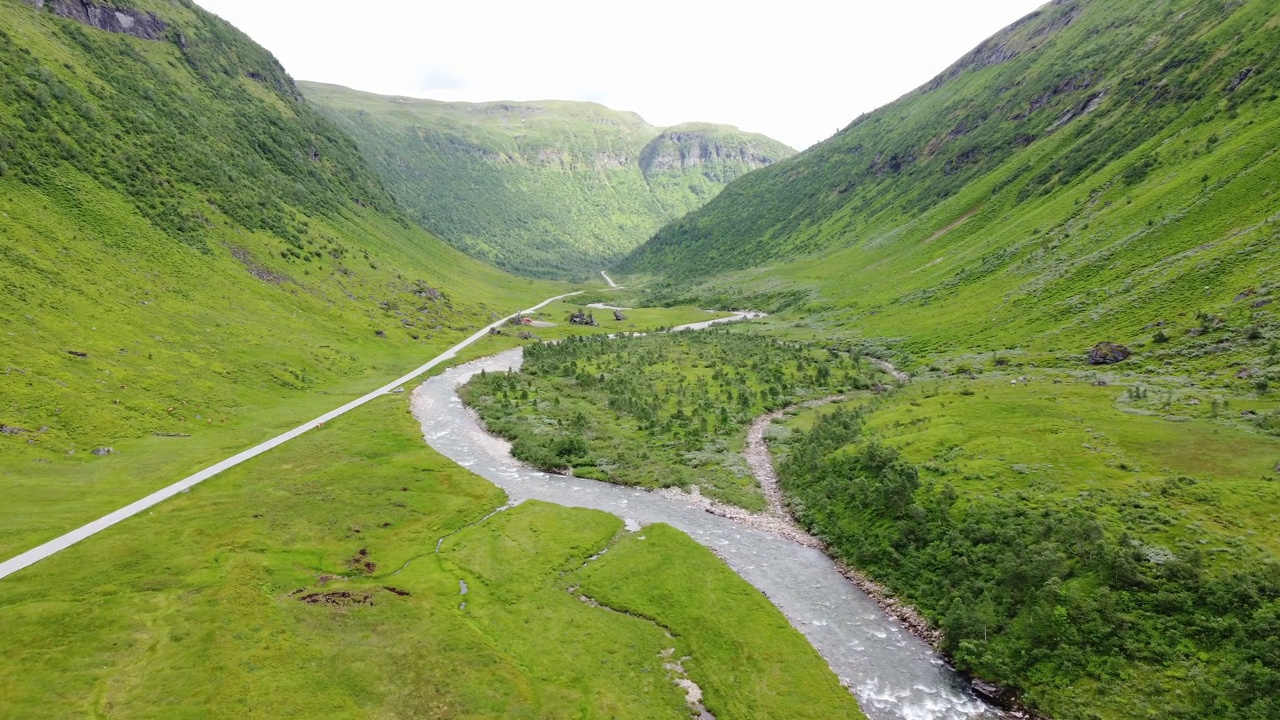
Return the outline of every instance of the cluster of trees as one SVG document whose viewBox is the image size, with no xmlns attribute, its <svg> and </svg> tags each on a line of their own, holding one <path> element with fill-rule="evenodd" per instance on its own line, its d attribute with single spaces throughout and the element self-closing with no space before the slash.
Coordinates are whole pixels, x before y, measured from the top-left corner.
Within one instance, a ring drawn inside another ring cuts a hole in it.
<svg viewBox="0 0 1280 720">
<path fill-rule="evenodd" d="M 738 454 L 728 450 L 753 418 L 806 398 L 866 387 L 860 360 L 843 353 L 727 330 L 609 338 L 576 336 L 560 343 L 527 346 L 521 373 L 484 374 L 463 388 L 463 399 L 477 410 L 489 429 L 513 441 L 514 455 L 547 471 L 573 468 L 576 474 L 628 484 L 659 486 L 699 484 L 704 492 L 752 507 L 760 503 Z"/>
<path fill-rule="evenodd" d="M 1124 510 L 1079 501 L 993 495 L 960 495 L 950 484 L 923 479 L 912 464 L 864 433 L 859 413 L 841 410 L 820 419 L 810 431 L 792 436 L 778 474 L 798 520 L 827 541 L 838 556 L 872 575 L 933 619 L 945 631 L 945 647 L 959 668 L 1022 691 L 1028 701 L 1063 719 L 1098 717 L 1089 705 L 1105 696 L 1117 707 L 1131 702 L 1152 718 L 1280 718 L 1280 565 L 1262 556 L 1215 566 L 1204 553 L 1146 547 L 1105 517 L 1125 516 Z M 1174 498 L 1194 480 L 1170 480 L 1166 495 Z M 1080 688 L 1093 688 L 1092 699 L 1081 700 Z"/>
</svg>

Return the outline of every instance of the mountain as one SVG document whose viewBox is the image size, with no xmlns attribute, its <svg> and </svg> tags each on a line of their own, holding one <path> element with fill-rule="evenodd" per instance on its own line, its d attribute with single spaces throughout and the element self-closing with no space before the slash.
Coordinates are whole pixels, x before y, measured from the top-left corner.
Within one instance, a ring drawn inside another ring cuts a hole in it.
<svg viewBox="0 0 1280 720">
<path fill-rule="evenodd" d="M 122 7 L 54 0 L 32 4 L 0 0 L 0 273 L 0 357 L 4 386 L 0 408 L 0 469 L 6 500 L 0 523 L 0 553 L 6 557 L 145 494 L 148 490 L 252 444 L 273 429 L 285 429 L 341 403 L 325 394 L 371 387 L 434 355 L 499 314 L 552 294 L 552 286 L 517 279 L 464 255 L 410 222 L 348 136 L 309 106 L 275 58 L 235 29 L 189 2 L 137 0 Z M 119 458 L 90 457 L 98 448 L 111 448 Z"/>
<path fill-rule="evenodd" d="M 652 286 L 660 297 L 803 309 L 827 327 L 870 337 L 894 338 L 922 353 L 1026 346 L 1073 350 L 1089 340 L 1142 337 L 1150 323 L 1197 324 L 1188 312 L 1231 309 L 1238 294 L 1256 292 L 1277 270 L 1274 194 L 1280 170 L 1273 140 L 1280 115 L 1278 45 L 1271 40 L 1280 20 L 1270 2 L 1209 3 L 1175 0 L 1154 5 L 1123 0 L 1057 0 L 992 37 L 922 87 L 886 107 L 861 117 L 828 140 L 788 160 L 732 182 L 714 201 L 665 227 L 619 264 L 619 272 L 660 276 Z"/>
<path fill-rule="evenodd" d="M 762 325 L 785 338 L 896 364 L 898 386 L 824 410 L 806 410 L 770 431 L 784 497 L 796 518 L 837 556 L 929 619 L 958 669 L 1002 686 L 981 688 L 1062 720 L 1145 717 L 1280 718 L 1280 532 L 1280 398 L 1280 227 L 1276 193 L 1280 191 L 1280 7 L 1273 0 L 1202 1 L 1057 0 L 993 36 L 928 83 L 801 154 L 730 183 L 714 201 L 665 227 L 620 263 L 615 277 L 653 299 L 774 311 Z"/>
<path fill-rule="evenodd" d="M 566 101 L 455 103 L 373 95 L 331 85 L 301 83 L 302 92 L 332 120 L 350 133 L 407 212 L 430 230 L 473 256 L 515 272 L 547 277 L 591 276 L 651 236 L 662 224 L 704 204 L 731 180 L 794 154 L 793 150 L 774 140 L 724 125 L 686 124 L 664 130 L 651 126 L 635 113 L 615 111 L 597 104 Z"/>
</svg>

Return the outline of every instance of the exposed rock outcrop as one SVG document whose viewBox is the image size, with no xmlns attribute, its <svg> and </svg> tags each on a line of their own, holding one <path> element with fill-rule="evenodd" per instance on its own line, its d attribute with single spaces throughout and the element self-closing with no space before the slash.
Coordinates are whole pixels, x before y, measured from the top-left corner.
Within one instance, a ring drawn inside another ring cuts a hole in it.
<svg viewBox="0 0 1280 720">
<path fill-rule="evenodd" d="M 768 138 L 745 133 L 727 132 L 723 126 L 696 124 L 686 124 L 667 129 L 647 144 L 640 154 L 640 168 L 647 181 L 651 181 L 655 173 L 703 167 L 709 179 L 719 182 L 727 182 L 751 170 L 773 164 L 791 155 L 793 151 Z"/>
<path fill-rule="evenodd" d="M 72 19 L 105 31 L 129 35 L 148 40 L 165 40 L 167 25 L 154 14 L 127 8 L 119 8 L 107 5 L 100 5 L 82 0 L 25 0 L 39 10 L 47 10 L 60 17 Z"/>
<path fill-rule="evenodd" d="M 1132 354 L 1129 348 L 1115 343 L 1107 342 L 1103 342 L 1096 345 L 1089 353 L 1088 358 L 1090 365 L 1107 365 L 1121 362 L 1129 358 Z"/>
</svg>

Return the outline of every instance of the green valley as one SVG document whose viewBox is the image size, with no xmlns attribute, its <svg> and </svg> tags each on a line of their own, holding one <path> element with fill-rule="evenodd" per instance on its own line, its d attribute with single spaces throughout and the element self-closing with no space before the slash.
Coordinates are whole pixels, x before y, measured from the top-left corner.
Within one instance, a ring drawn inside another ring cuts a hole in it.
<svg viewBox="0 0 1280 720">
<path fill-rule="evenodd" d="M 0 0 L 0 331 L 0 552 L 6 560 L 387 383 L 498 319 L 573 288 L 509 275 L 450 246 L 412 222 L 345 132 L 312 107 L 274 58 L 236 29 L 186 0 L 119 0 L 112 6 L 62 0 Z M 0 716 L 10 717 L 687 717 L 695 710 L 682 683 L 699 684 L 707 707 L 737 708 L 736 683 L 754 684 L 771 717 L 861 717 L 855 701 L 817 654 L 760 593 L 684 534 L 653 525 L 653 540 L 582 568 L 603 549 L 632 544 L 620 518 L 530 502 L 509 510 L 502 490 L 430 450 L 408 409 L 408 396 L 392 393 L 0 580 L 0 612 L 5 618 L 0 667 Z M 640 331 L 717 317 L 692 307 L 636 309 L 626 321 L 581 328 L 566 321 L 577 305 L 552 304 L 530 326 L 503 326 L 466 349 L 458 360 L 569 335 Z M 700 585 L 678 574 L 661 582 L 677 598 L 643 620 L 573 595 L 580 585 L 622 607 L 645 608 L 653 596 L 625 582 L 637 569 L 674 564 L 698 569 Z M 731 640 L 711 617 L 740 619 L 748 635 Z M 677 673 L 664 658 L 678 650 L 690 662 Z"/>
<path fill-rule="evenodd" d="M 1280 716 L 1280 61 L 1280 12 L 1274 0 L 1054 0 L 988 39 L 928 82 L 803 152 L 724 124 L 651 125 L 638 114 L 572 101 L 439 102 L 295 81 L 273 54 L 193 0 L 0 0 L 0 546 L 1 563 L 167 487 L 166 498 L 31 563 L 0 564 L 0 717 L 793 718 L 992 720 L 996 705 L 1062 720 L 1269 720 Z M 743 46 L 787 74 L 782 37 Z M 826 67 L 832 93 L 845 92 L 872 68 Z M 314 51 L 314 26 L 291 17 L 289 36 Z M 492 49 L 512 79 L 513 37 Z M 400 377 L 436 357 L 441 363 L 403 387 Z M 194 486 L 176 482 L 216 464 L 220 472 Z M 303 68 L 296 47 L 280 45 L 289 68 Z"/>
<path fill-rule="evenodd" d="M 319 83 L 301 83 L 302 91 L 332 120 L 351 134 L 410 216 L 458 248 L 507 270 L 544 277 L 594 278 L 599 269 L 639 245 L 663 224 L 709 201 L 728 181 L 792 155 L 795 151 L 772 139 L 721 125 L 693 123 L 662 129 L 653 127 L 636 114 L 616 111 L 596 104 L 564 101 L 461 103 L 379 96 Z"/>
</svg>

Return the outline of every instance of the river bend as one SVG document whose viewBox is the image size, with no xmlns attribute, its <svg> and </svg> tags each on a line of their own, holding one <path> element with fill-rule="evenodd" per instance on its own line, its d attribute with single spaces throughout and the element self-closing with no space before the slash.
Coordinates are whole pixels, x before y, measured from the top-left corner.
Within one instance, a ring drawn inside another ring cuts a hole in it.
<svg viewBox="0 0 1280 720">
<path fill-rule="evenodd" d="M 457 388 L 481 371 L 498 372 L 520 368 L 523 351 L 516 349 L 454 367 L 426 381 L 414 391 L 412 406 L 430 447 L 506 490 L 513 504 L 530 499 L 609 512 L 626 520 L 629 526 L 663 522 L 680 529 L 724 559 L 733 570 L 765 594 L 808 639 L 857 698 L 871 720 L 989 720 L 1003 716 L 973 696 L 966 684 L 929 646 L 906 631 L 837 571 L 833 562 L 821 552 L 707 512 L 688 500 L 635 488 L 546 473 L 525 466 L 510 455 L 508 443 L 485 432 L 457 395 Z"/>
</svg>

